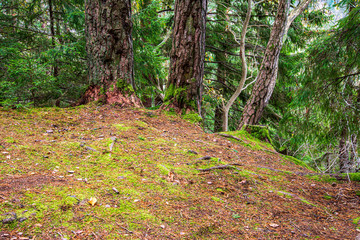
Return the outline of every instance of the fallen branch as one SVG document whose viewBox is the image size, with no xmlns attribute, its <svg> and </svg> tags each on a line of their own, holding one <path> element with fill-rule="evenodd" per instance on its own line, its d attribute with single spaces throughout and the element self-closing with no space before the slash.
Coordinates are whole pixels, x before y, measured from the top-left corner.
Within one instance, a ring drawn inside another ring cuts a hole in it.
<svg viewBox="0 0 360 240">
<path fill-rule="evenodd" d="M 87 150 L 98 152 L 99 152 L 99 151 L 95 149 L 85 145 L 84 143 L 81 143 L 80 146 L 85 148 Z"/>
<path fill-rule="evenodd" d="M 202 157 L 194 160 L 198 160 L 196 162 L 192 163 L 185 163 L 188 165 L 196 164 L 201 163 L 202 160 L 211 160 L 212 157 L 208 156 L 203 156 L 205 157 Z M 218 159 L 219 161 L 221 160 L 219 159 Z"/>
<path fill-rule="evenodd" d="M 120 224 L 116 223 L 116 225 L 123 229 L 127 231 L 128 233 L 133 234 L 133 232 L 126 228 L 121 226 Z"/>
<path fill-rule="evenodd" d="M 196 170 L 204 172 L 213 170 L 218 169 L 236 169 L 240 171 L 242 171 L 234 166 L 242 166 L 242 164 L 235 163 L 231 163 L 233 164 L 221 165 L 212 167 L 204 169 L 198 169 Z"/>
<path fill-rule="evenodd" d="M 112 152 L 114 145 L 117 140 L 117 138 L 115 137 L 111 137 L 112 142 L 113 141 L 110 146 L 110 152 Z"/>
<path fill-rule="evenodd" d="M 239 138 L 232 135 L 221 133 L 217 133 L 218 135 L 229 138 L 234 139 L 238 141 L 243 142 L 243 140 Z"/>
</svg>

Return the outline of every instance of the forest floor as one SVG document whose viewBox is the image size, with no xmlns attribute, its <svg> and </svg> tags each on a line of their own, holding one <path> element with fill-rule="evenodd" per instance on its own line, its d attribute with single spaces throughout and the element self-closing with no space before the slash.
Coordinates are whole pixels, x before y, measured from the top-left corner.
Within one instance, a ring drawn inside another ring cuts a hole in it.
<svg viewBox="0 0 360 240">
<path fill-rule="evenodd" d="M 184 120 L 167 112 L 138 109 L 125 109 L 109 106 L 82 106 L 74 108 L 47 108 L 24 110 L 10 110 L 0 109 L 0 239 L 354 239 L 359 234 L 360 206 L 360 184 L 355 182 L 340 181 L 326 176 L 303 176 L 299 174 L 312 172 L 305 165 L 297 165 L 295 159 L 276 153 L 268 143 L 261 142 L 245 133 L 237 132 L 227 133 L 239 137 L 240 141 L 213 134 L 204 133 L 198 125 Z M 200 170 L 211 167 L 219 167 L 208 171 Z"/>
</svg>

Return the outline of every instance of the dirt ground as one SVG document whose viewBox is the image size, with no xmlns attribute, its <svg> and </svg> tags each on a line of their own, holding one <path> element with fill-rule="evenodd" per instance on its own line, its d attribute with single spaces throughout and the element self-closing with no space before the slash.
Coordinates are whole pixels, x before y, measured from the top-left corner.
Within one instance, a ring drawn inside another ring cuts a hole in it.
<svg viewBox="0 0 360 240">
<path fill-rule="evenodd" d="M 199 124 L 191 123 L 169 113 L 142 109 L 123 109 L 112 106 L 84 106 L 69 109 L 49 108 L 25 110 L 21 111 L 0 109 L 0 239 L 302 239 L 354 239 L 359 236 L 360 204 L 360 188 L 358 182 L 340 181 L 330 177 L 312 176 L 303 175 L 312 172 L 303 166 L 297 165 L 264 144 L 244 138 L 240 141 L 213 134 L 204 133 Z M 96 198 L 96 204 L 91 203 L 92 198 Z"/>
</svg>

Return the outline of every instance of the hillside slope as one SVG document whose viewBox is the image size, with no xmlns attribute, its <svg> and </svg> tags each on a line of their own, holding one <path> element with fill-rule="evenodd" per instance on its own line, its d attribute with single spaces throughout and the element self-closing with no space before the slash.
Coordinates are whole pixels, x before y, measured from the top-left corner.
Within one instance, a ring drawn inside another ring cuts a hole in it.
<svg viewBox="0 0 360 240">
<path fill-rule="evenodd" d="M 330 177 L 302 176 L 312 171 L 303 166 L 295 164 L 292 159 L 274 152 L 269 144 L 263 143 L 244 133 L 227 133 L 243 139 L 240 141 L 217 135 L 204 133 L 200 127 L 168 113 L 141 109 L 124 109 L 108 106 L 82 106 L 82 107 L 63 109 L 55 108 L 33 109 L 21 111 L 0 109 L 0 222 L 0 239 L 353 239 L 358 235 L 357 226 L 360 216 L 360 188 L 358 183 L 338 182 Z"/>
</svg>

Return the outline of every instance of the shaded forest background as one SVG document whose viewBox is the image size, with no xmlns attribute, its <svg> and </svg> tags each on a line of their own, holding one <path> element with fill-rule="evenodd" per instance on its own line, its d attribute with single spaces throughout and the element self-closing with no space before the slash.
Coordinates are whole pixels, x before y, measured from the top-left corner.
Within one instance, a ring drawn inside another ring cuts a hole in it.
<svg viewBox="0 0 360 240">
<path fill-rule="evenodd" d="M 269 131 L 272 143 L 279 152 L 296 157 L 324 172 L 358 172 L 360 162 L 358 151 L 360 96 L 359 66 L 360 62 L 360 4 L 358 0 L 338 1 L 312 1 L 300 15 L 293 20 L 284 39 L 279 58 L 277 82 L 269 102 L 266 106 L 259 124 L 265 126 Z M 80 0 L 39 0 L 29 1 L 5 0 L 0 3 L 0 106 L 7 108 L 45 107 L 49 106 L 68 107 L 76 104 L 93 83 L 88 74 L 87 40 L 85 14 L 85 2 Z M 224 107 L 236 91 L 240 82 L 244 79 L 240 95 L 235 97 L 233 103 L 228 110 L 228 131 L 237 130 L 245 106 L 250 97 L 260 69 L 280 2 L 276 0 L 256 1 L 211 0 L 207 2 L 204 68 L 200 111 L 204 130 L 208 132 L 222 131 Z M 167 0 L 131 0 L 131 12 L 134 79 L 132 89 L 145 108 L 158 109 L 167 102 L 167 95 L 173 86 L 168 83 L 173 37 L 175 1 Z M 299 1 L 290 1 L 290 12 L 297 8 Z"/>
</svg>

